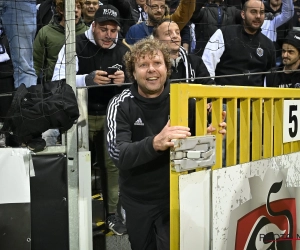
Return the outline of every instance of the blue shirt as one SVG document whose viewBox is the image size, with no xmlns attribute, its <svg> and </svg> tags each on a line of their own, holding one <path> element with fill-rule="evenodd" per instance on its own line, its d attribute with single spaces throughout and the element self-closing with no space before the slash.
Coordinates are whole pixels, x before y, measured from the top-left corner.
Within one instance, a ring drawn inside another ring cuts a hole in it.
<svg viewBox="0 0 300 250">
<path fill-rule="evenodd" d="M 152 33 L 154 26 L 148 26 L 144 23 L 146 22 L 141 22 L 130 27 L 130 28 L 126 34 L 125 40 L 127 44 L 132 45 L 134 44 L 138 41 L 152 34 Z"/>
</svg>

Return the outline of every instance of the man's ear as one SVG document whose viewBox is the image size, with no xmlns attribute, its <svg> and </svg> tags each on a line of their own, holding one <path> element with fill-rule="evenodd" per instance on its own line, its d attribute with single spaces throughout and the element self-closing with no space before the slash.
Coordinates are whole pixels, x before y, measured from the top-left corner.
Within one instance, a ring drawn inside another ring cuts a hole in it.
<svg viewBox="0 0 300 250">
<path fill-rule="evenodd" d="M 146 3 L 145 3 L 143 7 L 144 11 L 144 12 L 148 13 L 147 10 L 148 12 L 148 7 Z"/>
<path fill-rule="evenodd" d="M 243 9 L 241 12 L 241 16 L 244 21 L 245 19 L 245 13 Z"/>
</svg>

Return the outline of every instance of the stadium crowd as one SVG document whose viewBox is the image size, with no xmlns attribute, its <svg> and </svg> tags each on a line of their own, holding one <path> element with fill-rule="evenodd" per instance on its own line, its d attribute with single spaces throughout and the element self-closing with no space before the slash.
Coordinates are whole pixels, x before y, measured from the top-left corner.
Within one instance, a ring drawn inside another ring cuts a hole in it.
<svg viewBox="0 0 300 250">
<path fill-rule="evenodd" d="M 76 87 L 88 87 L 88 109 L 90 149 L 92 153 L 93 164 L 105 169 L 107 188 L 107 225 L 116 235 L 122 235 L 128 232 L 133 249 L 169 249 L 168 240 L 169 231 L 168 210 L 168 182 L 162 183 L 168 174 L 167 151 L 172 145 L 171 139 L 184 138 L 194 134 L 194 116 L 189 116 L 189 127 L 171 126 L 168 120 L 169 110 L 169 86 L 172 79 L 181 79 L 181 82 L 207 84 L 263 87 L 300 88 L 300 0 L 268 0 L 264 2 L 257 0 L 207 0 L 75 0 L 74 18 L 76 30 Z M 0 94 L 11 93 L 24 83 L 27 87 L 65 78 L 66 67 L 65 56 L 65 38 L 68 34 L 65 17 L 65 0 L 12 0 L 0 2 Z M 42 147 L 56 145 L 60 132 L 59 128 L 46 131 L 42 135 L 44 143 Z M 4 121 L 12 101 L 12 96 L 1 96 L 0 101 L 0 123 Z M 127 213 L 126 226 L 118 208 L 121 204 Z M 226 123 L 220 121 L 219 133 L 225 134 Z M 194 101 L 190 99 L 189 110 L 192 115 L 194 108 Z M 0 146 L 6 146 L 5 136 L 1 135 Z M 106 88 L 89 87 L 109 84 Z M 128 82 L 133 83 L 130 87 L 121 85 Z M 208 133 L 217 128 L 208 127 Z M 214 76 L 233 75 L 225 78 Z M 140 220 L 145 222 L 142 228 Z"/>
</svg>

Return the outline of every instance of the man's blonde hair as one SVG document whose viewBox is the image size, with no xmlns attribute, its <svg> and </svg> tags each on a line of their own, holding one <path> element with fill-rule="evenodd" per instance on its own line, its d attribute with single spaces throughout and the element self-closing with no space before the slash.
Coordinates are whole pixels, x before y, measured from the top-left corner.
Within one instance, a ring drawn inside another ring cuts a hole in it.
<svg viewBox="0 0 300 250">
<path fill-rule="evenodd" d="M 155 39 L 146 38 L 139 41 L 132 46 L 131 47 L 131 51 L 128 51 L 124 56 L 124 61 L 126 68 L 126 73 L 128 77 L 131 81 L 135 81 L 134 80 L 133 72 L 135 71 L 135 64 L 138 60 L 139 58 L 146 57 L 144 56 L 148 55 L 151 57 L 156 55 L 159 50 L 163 54 L 164 60 L 167 70 L 167 76 L 169 77 L 171 73 L 171 69 L 170 52 L 167 46 L 156 39 Z"/>
</svg>

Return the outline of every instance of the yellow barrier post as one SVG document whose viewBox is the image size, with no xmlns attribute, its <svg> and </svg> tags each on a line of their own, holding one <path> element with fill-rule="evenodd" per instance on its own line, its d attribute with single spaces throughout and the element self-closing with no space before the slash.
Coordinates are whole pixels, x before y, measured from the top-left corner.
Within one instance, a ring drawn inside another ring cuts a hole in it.
<svg viewBox="0 0 300 250">
<path fill-rule="evenodd" d="M 268 158 L 273 156 L 273 131 L 274 121 L 273 98 L 268 98 L 270 99 L 264 99 L 264 120 L 263 139 L 263 156 L 264 158 Z"/>
<path fill-rule="evenodd" d="M 188 90 L 188 85 L 184 84 L 171 84 L 170 88 L 171 94 L 172 92 L 172 97 L 170 101 L 170 111 L 171 125 L 173 126 L 175 125 L 188 126 L 188 97 L 189 99 Z M 170 249 L 179 249 L 180 228 L 179 217 L 179 176 L 183 173 L 179 173 L 172 171 L 170 166 Z"/>
<path fill-rule="evenodd" d="M 262 155 L 262 123 L 263 125 L 262 116 L 262 100 L 263 99 L 259 98 L 253 100 L 252 103 L 252 162 L 253 161 L 261 159 Z M 253 142 L 257 142 L 255 143 L 253 143 Z"/>
<path fill-rule="evenodd" d="M 227 125 L 226 144 L 226 148 L 230 148 L 231 149 L 226 151 L 226 164 L 227 166 L 231 166 L 236 165 L 237 145 L 237 98 L 227 99 L 227 106 L 226 121 Z"/>
<path fill-rule="evenodd" d="M 282 134 L 283 128 L 283 118 L 282 120 L 283 114 L 283 98 L 279 99 L 274 100 L 274 124 L 276 124 L 276 126 L 274 128 L 274 156 L 279 156 L 283 154 L 283 132 Z"/>
<path fill-rule="evenodd" d="M 197 125 L 196 128 L 196 132 L 195 130 L 196 135 L 202 135 L 207 133 L 207 119 L 204 119 L 204 117 L 207 117 L 207 98 L 203 98 L 199 100 L 196 100 L 196 116 L 195 120 Z"/>
<path fill-rule="evenodd" d="M 251 99 L 247 98 L 245 99 L 241 99 L 240 102 L 240 149 L 240 153 L 239 158 L 241 163 L 249 162 L 250 160 L 250 100 Z"/>
<path fill-rule="evenodd" d="M 215 126 L 216 130 L 213 134 L 216 135 L 216 164 L 211 168 L 213 169 L 222 168 L 222 139 L 223 141 L 222 135 L 219 134 L 218 131 L 221 128 L 217 126 L 222 120 L 223 103 L 223 99 L 221 98 L 217 98 L 219 99 L 214 99 L 212 102 L 212 124 Z"/>
</svg>

